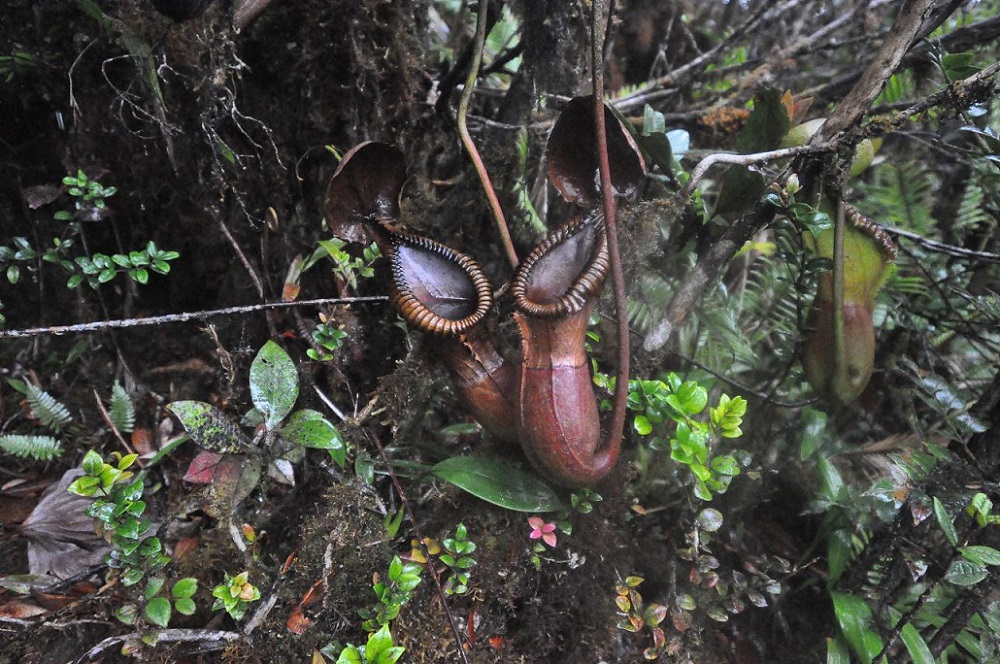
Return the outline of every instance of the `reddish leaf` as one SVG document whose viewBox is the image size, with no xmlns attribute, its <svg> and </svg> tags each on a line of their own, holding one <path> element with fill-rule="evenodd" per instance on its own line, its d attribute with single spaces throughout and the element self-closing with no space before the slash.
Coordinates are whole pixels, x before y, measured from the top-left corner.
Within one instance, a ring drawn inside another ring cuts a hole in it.
<svg viewBox="0 0 1000 664">
<path fill-rule="evenodd" d="M 183 478 L 184 481 L 199 484 L 208 484 L 212 482 L 221 462 L 225 456 L 217 453 L 205 450 L 199 453 L 191 462 Z"/>
</svg>

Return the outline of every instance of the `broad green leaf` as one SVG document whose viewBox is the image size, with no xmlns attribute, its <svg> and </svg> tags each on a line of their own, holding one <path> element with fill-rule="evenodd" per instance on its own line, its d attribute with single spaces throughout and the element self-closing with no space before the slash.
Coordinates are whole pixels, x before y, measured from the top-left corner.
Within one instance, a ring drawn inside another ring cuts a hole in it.
<svg viewBox="0 0 1000 664">
<path fill-rule="evenodd" d="M 960 548 L 962 556 L 971 561 L 984 566 L 995 566 L 1000 565 L 1000 551 L 992 547 L 980 545 L 970 545 Z"/>
<path fill-rule="evenodd" d="M 882 649 L 882 640 L 874 629 L 874 618 L 871 610 L 863 599 L 848 594 L 837 592 L 831 592 L 836 617 L 845 638 L 851 648 L 864 664 L 871 664 L 874 658 Z"/>
<path fill-rule="evenodd" d="M 362 659 L 361 654 L 356 647 L 352 645 L 348 645 L 340 654 L 337 660 L 336 664 L 362 664 Z"/>
<path fill-rule="evenodd" d="M 846 489 L 841 476 L 839 472 L 835 466 L 825 458 L 821 458 L 817 460 L 817 469 L 820 475 L 821 482 L 820 489 L 821 494 L 831 503 L 838 503 L 845 497 Z"/>
<path fill-rule="evenodd" d="M 147 582 L 143 595 L 144 599 L 150 600 L 159 593 L 165 583 L 165 579 L 161 577 L 151 577 Z"/>
<path fill-rule="evenodd" d="M 196 610 L 196 606 L 194 601 L 188 597 L 175 599 L 174 607 L 177 612 L 183 615 L 193 615 Z"/>
<path fill-rule="evenodd" d="M 986 568 L 982 565 L 968 560 L 959 559 L 953 561 L 949 567 L 945 575 L 946 580 L 956 585 L 963 586 L 969 586 L 977 584 L 985 578 L 988 573 Z"/>
<path fill-rule="evenodd" d="M 849 649 L 842 637 L 838 636 L 837 638 L 827 638 L 827 653 L 826 664 L 851 664 Z"/>
<path fill-rule="evenodd" d="M 949 543 L 954 547 L 958 547 L 958 537 L 952 520 L 942 502 L 937 497 L 933 497 L 933 504 L 935 515 L 940 526 Z"/>
<path fill-rule="evenodd" d="M 343 437 L 337 428 L 331 423 L 318 411 L 307 409 L 302 409 L 292 414 L 280 431 L 281 435 L 290 441 L 308 448 L 329 450 L 332 457 L 341 467 L 345 464 L 346 452 Z"/>
<path fill-rule="evenodd" d="M 539 479 L 499 460 L 468 456 L 449 458 L 435 465 L 429 472 L 488 502 L 514 511 L 538 513 L 556 511 L 565 508 L 554 491 Z"/>
<path fill-rule="evenodd" d="M 274 342 L 269 340 L 260 350 L 251 364 L 249 381 L 252 402 L 264 414 L 266 426 L 271 429 L 277 426 L 291 411 L 298 396 L 298 374 L 294 364 L 286 352 Z"/>
<path fill-rule="evenodd" d="M 908 622 L 902 628 L 900 632 L 900 637 L 907 649 L 913 664 L 935 664 L 935 659 L 928 645 L 919 632 L 912 624 Z"/>
<path fill-rule="evenodd" d="M 125 624 L 129 625 L 133 624 L 138 613 L 138 608 L 135 604 L 128 603 L 114 610 L 114 614 L 116 618 Z"/>
<path fill-rule="evenodd" d="M 169 622 L 171 611 L 171 606 L 169 601 L 164 597 L 154 597 L 145 607 L 144 612 L 145 616 L 153 623 L 161 627 L 166 627 Z"/>
<path fill-rule="evenodd" d="M 389 632 L 388 625 L 383 625 L 378 631 L 370 636 L 365 647 L 365 658 L 369 663 L 374 663 L 379 656 L 385 651 L 392 647 L 392 638 Z"/>
<path fill-rule="evenodd" d="M 819 449 L 826 440 L 825 436 L 827 416 L 824 412 L 806 406 L 802 411 L 801 439 L 799 452 L 800 460 L 808 459 Z"/>
<path fill-rule="evenodd" d="M 172 586 L 171 593 L 173 597 L 178 599 L 191 597 L 197 590 L 198 583 L 197 578 L 187 577 L 179 580 Z"/>
<path fill-rule="evenodd" d="M 205 402 L 190 400 L 168 403 L 167 409 L 176 416 L 193 441 L 203 449 L 222 454 L 234 454 L 244 452 L 251 448 L 251 442 L 239 429 L 236 425 L 218 409 Z"/>
</svg>

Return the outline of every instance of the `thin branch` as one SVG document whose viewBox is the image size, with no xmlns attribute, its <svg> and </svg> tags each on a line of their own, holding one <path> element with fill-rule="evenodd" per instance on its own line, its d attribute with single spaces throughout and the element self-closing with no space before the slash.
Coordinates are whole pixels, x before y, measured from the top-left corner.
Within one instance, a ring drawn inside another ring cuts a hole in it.
<svg viewBox="0 0 1000 664">
<path fill-rule="evenodd" d="M 746 154 L 728 153 L 715 153 L 705 156 L 692 170 L 690 179 L 686 184 L 675 196 L 675 203 L 683 203 L 690 198 L 698 184 L 712 167 L 721 164 L 731 164 L 748 166 L 805 154 L 813 154 L 834 151 L 837 146 L 831 142 L 779 149 L 763 152 Z"/>
<path fill-rule="evenodd" d="M 630 368 L 630 341 L 626 303 L 627 299 L 618 243 L 616 209 L 611 177 L 607 142 L 603 85 L 603 69 L 602 26 L 606 26 L 607 0 L 594 0 L 592 7 L 592 29 L 591 33 L 593 66 L 592 75 L 595 127 L 598 154 L 602 204 L 604 215 L 614 298 L 617 317 L 617 363 L 613 410 L 603 451 L 618 450 L 623 432 L 629 388 Z"/>
<path fill-rule="evenodd" d="M 826 142 L 857 123 L 865 114 L 882 90 L 887 80 L 897 69 L 904 55 L 913 44 L 924 22 L 924 18 L 941 2 L 933 0 L 907 0 L 902 6 L 885 41 L 881 45 L 858 82 L 816 134 L 813 143 Z"/>
<path fill-rule="evenodd" d="M 622 111 L 640 106 L 650 100 L 650 88 L 660 91 L 664 88 L 677 87 L 687 81 L 696 71 L 729 53 L 733 44 L 760 22 L 766 13 L 776 4 L 776 0 L 770 0 L 761 4 L 753 14 L 743 24 L 739 26 L 724 40 L 711 49 L 700 55 L 668 74 L 652 81 L 650 86 L 631 95 L 626 96 L 616 100 L 615 107 Z"/>
<path fill-rule="evenodd" d="M 102 658 L 105 652 L 115 647 L 126 644 L 140 644 L 145 636 L 155 636 L 157 644 L 167 643 L 200 642 L 203 651 L 224 649 L 230 642 L 244 638 L 240 633 L 218 630 L 192 629 L 163 629 L 146 632 L 135 632 L 105 639 L 92 648 L 86 653 L 76 660 L 76 664 L 84 664 Z"/>
<path fill-rule="evenodd" d="M 490 206 L 492 215 L 508 260 L 512 268 L 516 268 L 519 262 L 500 203 L 480 154 L 469 132 L 467 121 L 470 101 L 476 82 L 481 64 L 488 20 L 488 0 L 480 0 L 477 16 L 475 40 L 472 59 L 465 85 L 459 103 L 457 114 L 457 126 L 461 140 L 472 161 Z"/>
<path fill-rule="evenodd" d="M 291 307 L 388 302 L 388 296 L 368 296 L 364 297 L 326 298 L 288 302 L 276 302 L 166 315 L 144 318 L 120 319 L 70 325 L 42 327 L 13 330 L 0 330 L 0 339 L 24 338 L 37 336 L 95 332 L 118 328 L 129 328 L 201 320 L 212 317 L 250 313 Z"/>
<path fill-rule="evenodd" d="M 883 230 L 892 235 L 910 240 L 930 251 L 967 259 L 989 263 L 1000 264 L 1000 254 L 972 250 L 957 246 L 943 243 L 927 238 L 917 233 L 894 227 L 880 226 Z"/>
</svg>

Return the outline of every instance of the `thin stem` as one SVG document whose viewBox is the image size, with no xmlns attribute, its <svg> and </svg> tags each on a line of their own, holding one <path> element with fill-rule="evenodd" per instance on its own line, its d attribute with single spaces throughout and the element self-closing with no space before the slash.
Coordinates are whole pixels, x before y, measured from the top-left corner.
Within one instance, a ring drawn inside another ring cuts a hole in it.
<svg viewBox="0 0 1000 664">
<path fill-rule="evenodd" d="M 0 330 L 0 339 L 23 338 L 47 335 L 55 335 L 103 331 L 118 328 L 129 328 L 170 323 L 188 322 L 194 320 L 200 320 L 215 316 L 243 314 L 275 309 L 303 306 L 349 304 L 385 302 L 389 299 L 385 296 L 369 296 L 365 297 L 326 298 L 289 302 L 278 302 L 181 313 L 136 319 L 118 319 L 71 325 L 42 327 L 13 330 Z"/>
<path fill-rule="evenodd" d="M 480 0 L 477 15 L 475 40 L 472 57 L 467 78 L 459 103 L 457 115 L 457 125 L 461 140 L 473 163 L 491 209 L 492 215 L 508 260 L 512 268 L 516 268 L 519 262 L 501 206 L 483 161 L 469 132 L 467 121 L 470 101 L 476 82 L 481 64 L 485 41 L 488 18 L 488 0 Z"/>
<path fill-rule="evenodd" d="M 612 416 L 603 450 L 617 449 L 620 445 L 623 432 L 629 386 L 630 343 L 625 286 L 617 235 L 616 209 L 610 171 L 606 130 L 603 88 L 603 51 L 599 36 L 605 34 L 600 28 L 605 23 L 604 17 L 607 12 L 607 0 L 595 0 L 592 6 L 592 39 L 594 116 L 598 150 L 602 205 L 604 214 L 617 321 L 617 369 Z"/>
</svg>

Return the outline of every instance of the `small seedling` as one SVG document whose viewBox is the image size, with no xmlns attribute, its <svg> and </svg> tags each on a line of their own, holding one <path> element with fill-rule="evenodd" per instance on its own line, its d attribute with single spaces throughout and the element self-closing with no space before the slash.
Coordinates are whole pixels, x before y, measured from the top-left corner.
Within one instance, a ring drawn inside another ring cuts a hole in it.
<svg viewBox="0 0 1000 664">
<path fill-rule="evenodd" d="M 294 478 L 291 462 L 286 458 L 303 447 L 326 450 L 333 461 L 342 467 L 346 459 L 346 448 L 342 435 L 320 412 L 309 409 L 293 410 L 299 394 L 299 378 L 295 364 L 284 350 L 272 341 L 267 341 L 251 363 L 249 380 L 251 398 L 255 407 L 241 423 L 258 428 L 252 440 L 226 415 L 209 403 L 192 400 L 171 402 L 167 407 L 178 419 L 193 441 L 205 450 L 193 460 L 186 477 L 190 481 L 207 483 L 215 480 L 217 469 L 222 468 L 220 456 L 246 454 L 245 460 L 237 473 L 239 480 L 232 489 L 232 504 L 237 504 L 253 490 L 263 465 L 261 455 L 273 459 L 276 469 L 290 479 Z"/>
<path fill-rule="evenodd" d="M 148 621 L 160 627 L 166 627 L 170 620 L 173 609 L 183 615 L 191 615 L 195 612 L 196 606 L 192 597 L 197 590 L 198 580 L 190 577 L 181 579 L 174 583 L 168 597 L 160 593 L 165 588 L 165 579 L 157 576 L 149 578 L 142 595 L 143 606 L 142 613 Z M 128 603 L 114 611 L 115 616 L 122 622 L 130 625 L 134 623 L 139 614 L 139 607 L 133 603 Z"/>
<path fill-rule="evenodd" d="M 136 584 L 149 572 L 162 569 L 171 559 L 162 552 L 162 546 L 158 537 L 146 535 L 152 522 L 142 518 L 147 505 L 142 499 L 144 488 L 142 475 L 136 476 L 129 469 L 137 459 L 137 454 L 122 455 L 115 451 L 111 456 L 112 463 L 106 463 L 97 452 L 91 450 L 85 456 L 82 463 L 84 473 L 67 488 L 73 494 L 96 498 L 86 510 L 86 514 L 96 520 L 103 536 L 114 547 L 108 555 L 107 564 L 113 569 L 122 569 L 122 585 L 129 586 Z"/>
<path fill-rule="evenodd" d="M 225 572 L 224 583 L 216 586 L 212 593 L 216 599 L 212 606 L 213 611 L 224 608 L 227 613 L 236 621 L 242 619 L 250 603 L 259 600 L 261 596 L 259 589 L 248 581 L 248 572 L 245 571 L 235 576 L 231 576 Z"/>
<path fill-rule="evenodd" d="M 478 563 L 471 555 L 476 549 L 475 543 L 467 539 L 467 529 L 461 522 L 456 529 L 455 538 L 446 538 L 442 541 L 444 552 L 439 555 L 439 559 L 453 572 L 443 585 L 445 593 L 449 595 L 459 595 L 467 593 L 470 575 L 469 570 Z"/>
<path fill-rule="evenodd" d="M 364 620 L 363 627 L 366 631 L 373 632 L 387 625 L 398 616 L 403 606 L 410 601 L 413 591 L 421 582 L 421 566 L 413 562 L 403 562 L 398 556 L 394 556 L 390 564 L 388 572 L 388 581 L 382 581 L 376 573 L 372 588 L 378 598 L 378 602 L 372 610 L 365 609 L 359 610 L 359 614 Z"/>
<path fill-rule="evenodd" d="M 660 625 L 667 615 L 668 611 L 667 607 L 656 603 L 645 605 L 642 597 L 636 588 L 645 580 L 637 576 L 629 576 L 622 582 L 616 584 L 616 597 L 615 601 L 620 619 L 617 625 L 619 629 L 633 633 L 639 633 L 645 628 L 649 628 L 654 645 L 643 650 L 643 656 L 648 660 L 656 660 L 664 650 L 667 644 L 665 634 Z"/>
</svg>

